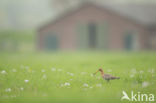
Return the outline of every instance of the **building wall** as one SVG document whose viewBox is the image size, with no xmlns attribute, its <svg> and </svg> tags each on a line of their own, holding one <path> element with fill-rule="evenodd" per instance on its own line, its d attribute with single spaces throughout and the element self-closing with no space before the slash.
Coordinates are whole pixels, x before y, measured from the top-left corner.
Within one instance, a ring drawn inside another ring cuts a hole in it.
<svg viewBox="0 0 156 103">
<path fill-rule="evenodd" d="M 149 35 L 150 33 L 148 40 L 149 38 L 148 48 L 151 50 L 156 50 L 156 26 L 152 26 L 152 28 L 149 28 Z"/>
<path fill-rule="evenodd" d="M 52 23 L 52 24 L 45 27 L 40 30 L 39 34 L 39 48 L 42 48 L 43 44 L 43 39 L 46 33 L 47 32 L 52 31 L 56 33 L 58 35 L 59 39 L 59 45 L 60 49 L 67 50 L 71 49 L 69 50 L 76 49 L 77 47 L 77 33 L 76 29 L 78 25 L 82 24 L 86 24 L 92 22 L 94 22 L 98 24 L 105 22 L 107 22 L 109 26 L 109 36 L 108 45 L 110 50 L 123 50 L 124 46 L 124 40 L 123 42 L 124 33 L 125 31 L 132 30 L 138 33 L 138 41 L 139 45 L 137 49 L 142 49 L 146 48 L 146 43 L 147 33 L 143 26 L 140 25 L 135 23 L 135 22 L 125 18 L 117 15 L 114 13 L 103 9 L 103 8 L 90 5 L 83 7 L 80 9 L 68 15 L 63 17 L 56 22 Z"/>
</svg>

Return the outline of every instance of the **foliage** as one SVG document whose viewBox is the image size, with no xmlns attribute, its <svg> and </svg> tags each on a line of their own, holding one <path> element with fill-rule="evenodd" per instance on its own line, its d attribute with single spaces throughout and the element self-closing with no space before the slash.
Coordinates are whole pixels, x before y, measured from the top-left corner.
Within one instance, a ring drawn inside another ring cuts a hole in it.
<svg viewBox="0 0 156 103">
<path fill-rule="evenodd" d="M 156 82 L 155 77 L 156 79 L 155 71 L 156 67 L 155 60 L 156 62 L 156 57 L 155 53 L 113 53 L 91 52 L 84 52 L 70 53 L 68 52 L 64 53 L 61 52 L 57 53 L 37 53 L 13 54 L 1 53 L 0 56 L 0 103 L 10 103 L 14 102 L 19 103 L 35 103 L 48 102 L 53 103 L 57 102 L 64 103 L 104 103 L 102 102 L 111 103 L 121 103 L 122 92 L 124 89 L 129 95 L 131 91 L 145 93 L 151 93 L 156 94 L 156 87 L 155 89 Z M 108 83 L 102 79 L 99 72 L 96 76 L 92 75 L 99 67 L 103 67 L 105 73 L 111 74 L 115 76 L 119 76 L 121 78 L 118 80 L 113 80 Z M 123 102 L 127 103 L 129 101 L 125 100 Z"/>
</svg>

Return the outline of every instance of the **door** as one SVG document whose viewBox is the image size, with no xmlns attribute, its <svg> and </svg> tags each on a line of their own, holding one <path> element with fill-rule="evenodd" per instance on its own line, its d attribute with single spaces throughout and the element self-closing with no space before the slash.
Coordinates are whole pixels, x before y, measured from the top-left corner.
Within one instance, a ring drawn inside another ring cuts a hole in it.
<svg viewBox="0 0 156 103">
<path fill-rule="evenodd" d="M 125 41 L 125 49 L 127 50 L 131 50 L 132 48 L 133 40 L 133 36 L 129 34 L 127 36 L 126 34 Z"/>
<path fill-rule="evenodd" d="M 45 41 L 44 46 L 46 50 L 57 50 L 58 48 L 58 39 L 56 35 L 49 34 L 45 36 L 45 40 L 43 41 Z"/>
<path fill-rule="evenodd" d="M 96 41 L 97 43 L 96 38 L 97 40 L 96 36 L 97 32 L 97 28 L 95 23 L 89 23 L 88 26 L 89 40 L 89 48 L 96 48 Z"/>
<path fill-rule="evenodd" d="M 125 32 L 124 45 L 126 47 L 123 47 L 127 50 L 137 50 L 138 48 L 138 36 L 136 32 L 130 31 L 126 33 Z"/>
</svg>

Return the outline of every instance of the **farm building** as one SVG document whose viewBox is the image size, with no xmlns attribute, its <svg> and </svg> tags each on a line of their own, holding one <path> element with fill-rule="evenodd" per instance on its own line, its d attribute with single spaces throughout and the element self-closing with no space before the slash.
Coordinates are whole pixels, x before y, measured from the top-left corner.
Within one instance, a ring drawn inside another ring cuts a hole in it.
<svg viewBox="0 0 156 103">
<path fill-rule="evenodd" d="M 40 50 L 89 50 L 87 49 L 96 50 L 143 50 L 156 47 L 152 47 L 149 42 L 151 35 L 150 37 L 151 34 L 149 30 L 146 26 L 142 25 L 134 20 L 132 20 L 115 12 L 114 12 L 96 4 L 88 3 L 86 3 L 77 8 L 62 15 L 55 20 L 53 20 L 47 24 L 44 25 L 39 28 L 38 33 L 38 41 L 37 45 Z"/>
</svg>

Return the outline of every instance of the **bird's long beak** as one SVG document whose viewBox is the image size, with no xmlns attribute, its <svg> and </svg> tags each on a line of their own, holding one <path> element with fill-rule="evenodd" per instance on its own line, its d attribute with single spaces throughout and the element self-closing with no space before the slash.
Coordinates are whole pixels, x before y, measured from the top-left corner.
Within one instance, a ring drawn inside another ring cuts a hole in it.
<svg viewBox="0 0 156 103">
<path fill-rule="evenodd" d="M 98 70 L 92 75 L 96 75 L 97 71 L 98 72 L 100 71 Z"/>
</svg>

